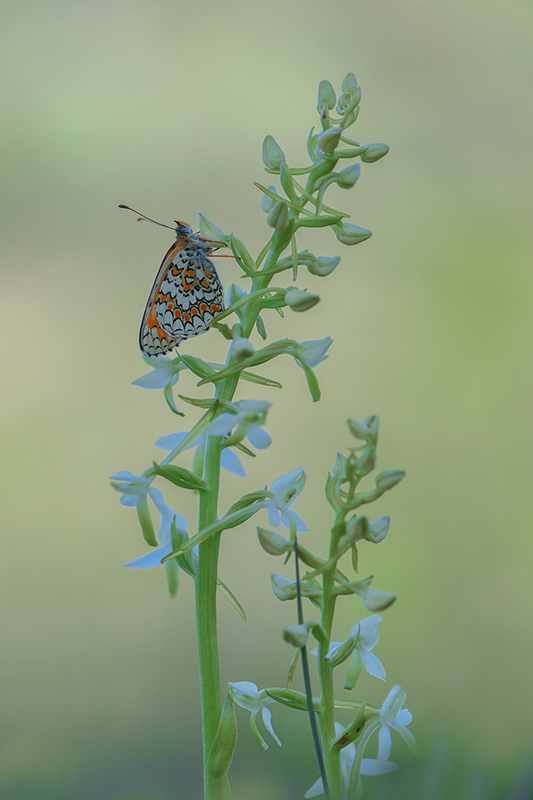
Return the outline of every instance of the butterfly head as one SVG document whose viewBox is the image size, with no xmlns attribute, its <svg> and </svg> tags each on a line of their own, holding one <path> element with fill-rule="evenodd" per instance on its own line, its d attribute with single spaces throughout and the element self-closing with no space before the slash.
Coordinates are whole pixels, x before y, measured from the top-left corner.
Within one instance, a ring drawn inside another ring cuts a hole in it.
<svg viewBox="0 0 533 800">
<path fill-rule="evenodd" d="M 193 233 L 192 228 L 186 223 L 181 221 L 175 220 L 175 226 L 176 236 L 179 238 L 189 238 Z"/>
</svg>

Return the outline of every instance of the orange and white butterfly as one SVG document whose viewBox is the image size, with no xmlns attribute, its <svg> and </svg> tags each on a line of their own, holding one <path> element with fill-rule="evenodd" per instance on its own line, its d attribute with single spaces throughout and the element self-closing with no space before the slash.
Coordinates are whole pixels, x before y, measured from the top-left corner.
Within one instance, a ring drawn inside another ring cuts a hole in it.
<svg viewBox="0 0 533 800">
<path fill-rule="evenodd" d="M 204 333 L 215 316 L 224 310 L 223 288 L 215 267 L 208 256 L 213 248 L 225 246 L 223 242 L 209 240 L 196 233 L 185 222 L 175 221 L 175 228 L 165 225 L 143 215 L 128 206 L 118 206 L 133 211 L 138 217 L 175 231 L 176 240 L 166 253 L 157 274 L 145 308 L 139 335 L 140 351 L 149 356 L 162 355 L 174 349 L 185 339 Z"/>
</svg>

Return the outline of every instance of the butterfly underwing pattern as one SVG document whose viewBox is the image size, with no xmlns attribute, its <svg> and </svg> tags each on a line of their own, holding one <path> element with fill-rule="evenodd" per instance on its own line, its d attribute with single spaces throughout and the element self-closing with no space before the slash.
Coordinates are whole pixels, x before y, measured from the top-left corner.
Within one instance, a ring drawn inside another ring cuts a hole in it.
<svg viewBox="0 0 533 800">
<path fill-rule="evenodd" d="M 146 305 L 140 329 L 139 342 L 141 351 L 148 356 L 162 355 L 174 349 L 185 339 L 204 333 L 215 316 L 224 310 L 223 288 L 215 267 L 209 256 L 214 246 L 224 244 L 205 239 L 184 222 L 175 221 L 176 240 L 166 253 L 157 274 Z M 141 215 L 144 220 L 155 221 Z"/>
</svg>

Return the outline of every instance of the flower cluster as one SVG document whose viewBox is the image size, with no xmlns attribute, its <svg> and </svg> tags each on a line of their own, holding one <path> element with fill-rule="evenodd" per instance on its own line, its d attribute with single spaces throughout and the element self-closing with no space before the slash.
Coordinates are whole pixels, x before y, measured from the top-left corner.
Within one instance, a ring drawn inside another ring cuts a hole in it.
<svg viewBox="0 0 533 800">
<path fill-rule="evenodd" d="M 307 164 L 291 167 L 283 150 L 271 135 L 264 139 L 262 153 L 266 173 L 279 179 L 279 186 L 258 184 L 269 239 L 255 259 L 241 240 L 200 215 L 200 235 L 178 222 L 176 232 L 190 258 L 181 284 L 172 260 L 160 286 L 171 287 L 154 305 L 155 322 L 166 332 L 174 313 L 209 321 L 174 340 L 175 344 L 210 327 L 227 342 L 228 352 L 224 364 L 189 355 L 184 344 L 174 358 L 163 355 L 143 358 L 152 370 L 133 382 L 137 387 L 162 390 L 166 403 L 174 415 L 184 416 L 186 406 L 199 412 L 199 419 L 187 429 L 158 438 L 154 446 L 166 453 L 138 476 L 123 470 L 110 478 L 124 506 L 135 507 L 145 542 L 152 549 L 124 565 L 141 570 L 164 565 L 171 596 L 175 596 L 181 571 L 194 581 L 195 585 L 207 799 L 229 795 L 227 779 L 237 735 L 235 704 L 250 712 L 250 727 L 261 749 L 268 746 L 258 728 L 258 717 L 278 746 L 282 743 L 273 729 L 271 707 L 276 703 L 309 713 L 321 774 L 304 796 L 355 797 L 359 775 L 380 775 L 398 768 L 390 759 L 393 731 L 399 734 L 412 750 L 416 750 L 403 690 L 394 685 L 379 710 L 360 701 L 336 702 L 333 671 L 346 662 L 344 688 L 352 691 L 362 670 L 385 682 L 385 667 L 375 654 L 383 612 L 395 601 L 395 595 L 372 586 L 372 577 L 358 578 L 359 549 L 384 542 L 390 530 L 389 516 L 370 521 L 360 509 L 381 497 L 405 477 L 402 470 L 390 469 L 377 473 L 370 489 L 360 487 L 376 467 L 379 422 L 376 416 L 347 421 L 354 442 L 347 453 L 338 453 L 326 483 L 326 498 L 334 514 L 325 558 L 314 554 L 299 538 L 309 527 L 294 509 L 306 484 L 306 473 L 301 466 L 273 480 L 268 487 L 248 491 L 221 514 L 220 490 L 221 469 L 246 479 L 245 462 L 273 444 L 265 427 L 272 403 L 238 395 L 244 383 L 283 388 L 263 367 L 287 355 L 305 378 L 313 403 L 322 397 L 315 370 L 328 357 L 332 343 L 331 336 L 301 342 L 290 337 L 268 342 L 267 326 L 272 317 L 312 312 L 322 298 L 302 284 L 300 276 L 324 279 L 340 266 L 340 256 L 321 256 L 298 248 L 296 237 L 315 228 L 330 228 L 338 243 L 351 246 L 367 241 L 372 231 L 348 221 L 349 213 L 329 206 L 330 188 L 353 189 L 362 177 L 361 165 L 372 164 L 388 153 L 387 144 L 361 144 L 348 137 L 347 130 L 357 121 L 362 93 L 352 72 L 344 78 L 339 98 L 328 80 L 319 83 L 317 107 L 320 129 L 313 128 L 307 140 Z M 261 545 L 268 554 L 297 562 L 295 578 L 273 573 L 271 579 L 274 596 L 283 601 L 297 600 L 297 620 L 283 630 L 283 639 L 295 649 L 285 688 L 260 689 L 250 681 L 229 682 L 226 699 L 221 698 L 216 620 L 216 594 L 219 590 L 244 619 L 246 613 L 231 590 L 217 577 L 218 559 L 223 534 L 264 511 L 270 526 L 284 531 L 257 528 Z M 207 287 L 215 268 L 206 255 L 223 246 L 230 248 L 247 287 L 232 283 L 224 298 L 217 287 L 217 316 L 211 319 Z M 358 620 L 343 642 L 331 641 L 336 602 L 355 594 L 370 615 Z M 198 500 L 198 524 L 196 529 L 166 501 L 156 482 L 180 498 L 180 492 L 191 492 Z M 204 396 L 175 398 L 175 387 L 183 371 L 193 377 Z M 322 698 L 312 697 L 306 644 L 312 636 Z M 291 688 L 298 659 L 302 659 L 305 693 Z M 319 621 L 304 621 L 302 598 L 318 609 Z M 339 704 L 353 713 L 345 728 L 334 717 Z M 199 303 L 192 309 L 186 277 L 192 276 Z M 370 739 L 377 738 L 377 757 L 364 756 Z M 178 464 L 183 452 L 192 451 L 192 469 Z M 344 557 L 350 558 L 353 577 L 348 574 Z M 195 247 L 203 254 L 196 264 Z M 153 526 L 154 508 L 160 524 Z"/>
</svg>

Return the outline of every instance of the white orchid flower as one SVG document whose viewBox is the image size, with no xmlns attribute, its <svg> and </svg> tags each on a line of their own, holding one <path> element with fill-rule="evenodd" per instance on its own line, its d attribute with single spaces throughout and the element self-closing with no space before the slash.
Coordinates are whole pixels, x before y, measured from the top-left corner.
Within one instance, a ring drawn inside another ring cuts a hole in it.
<svg viewBox="0 0 533 800">
<path fill-rule="evenodd" d="M 268 745 L 261 735 L 257 727 L 256 719 L 259 713 L 261 713 L 264 725 L 279 746 L 282 746 L 281 742 L 273 729 L 271 719 L 272 716 L 270 710 L 265 706 L 275 702 L 264 690 L 258 690 L 257 684 L 247 681 L 241 681 L 239 682 L 229 682 L 230 693 L 236 703 L 241 707 L 251 712 L 250 725 L 253 733 L 261 748 L 265 750 L 268 749 Z"/>
</svg>

